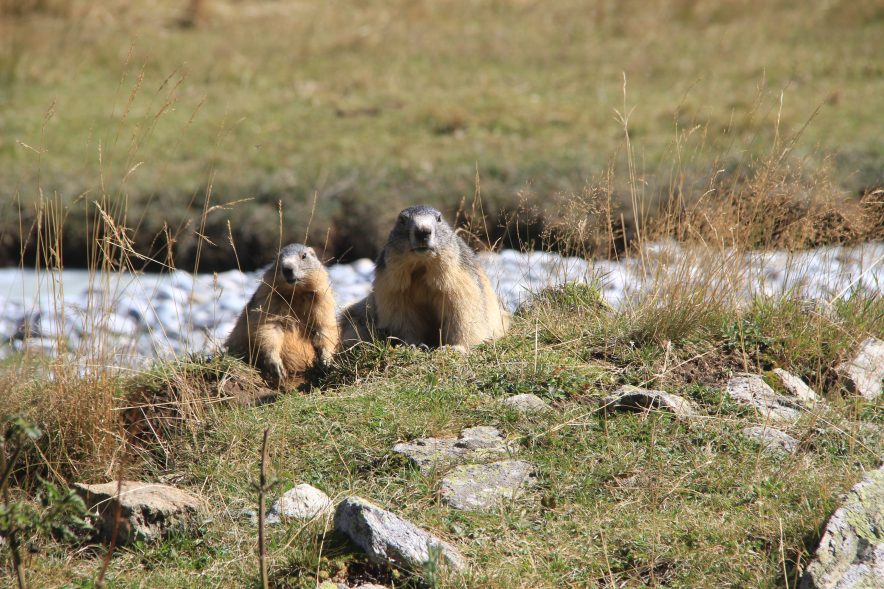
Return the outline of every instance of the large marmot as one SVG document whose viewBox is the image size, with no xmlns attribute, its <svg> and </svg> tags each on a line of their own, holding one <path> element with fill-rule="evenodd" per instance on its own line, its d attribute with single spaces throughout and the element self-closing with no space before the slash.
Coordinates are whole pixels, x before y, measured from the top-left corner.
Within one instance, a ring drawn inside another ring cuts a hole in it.
<svg viewBox="0 0 884 589">
<path fill-rule="evenodd" d="M 335 305 L 327 271 L 311 248 L 301 244 L 290 244 L 280 250 L 276 260 L 264 274 L 262 282 L 244 309 L 226 342 L 228 353 L 243 358 L 263 371 L 273 386 L 291 384 L 315 363 L 329 363 L 339 343 L 339 333 L 335 315 Z"/>
<path fill-rule="evenodd" d="M 465 349 L 485 341 L 501 337 L 509 326 L 509 316 L 503 309 L 485 273 L 479 265 L 474 253 L 443 219 L 439 210 L 426 206 L 413 206 L 401 212 L 377 261 L 372 291 L 367 297 L 344 310 L 340 322 L 343 343 L 348 344 L 377 337 L 388 337 L 411 345 L 450 346 Z"/>
</svg>

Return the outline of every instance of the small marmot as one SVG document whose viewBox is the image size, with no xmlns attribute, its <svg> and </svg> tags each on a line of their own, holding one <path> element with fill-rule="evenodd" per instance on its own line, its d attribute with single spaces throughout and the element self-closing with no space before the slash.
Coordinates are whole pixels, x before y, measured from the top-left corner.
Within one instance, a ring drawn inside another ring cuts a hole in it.
<svg viewBox="0 0 884 589">
<path fill-rule="evenodd" d="M 443 219 L 439 210 L 426 206 L 413 206 L 401 212 L 377 261 L 372 291 L 367 297 L 344 310 L 340 320 L 342 341 L 347 344 L 379 337 L 392 338 L 411 345 L 448 346 L 464 350 L 479 343 L 497 338 L 504 334 L 509 324 L 509 316 L 503 309 L 485 273 L 478 263 L 474 252 Z"/>
<path fill-rule="evenodd" d="M 339 344 L 339 333 L 335 315 L 335 303 L 327 272 L 312 248 L 299 244 L 290 244 L 280 250 L 276 260 L 266 271 L 260 284 L 243 311 L 226 342 L 228 353 L 243 358 L 263 371 L 271 385 L 280 386 L 291 384 L 315 363 L 328 364 Z"/>
</svg>

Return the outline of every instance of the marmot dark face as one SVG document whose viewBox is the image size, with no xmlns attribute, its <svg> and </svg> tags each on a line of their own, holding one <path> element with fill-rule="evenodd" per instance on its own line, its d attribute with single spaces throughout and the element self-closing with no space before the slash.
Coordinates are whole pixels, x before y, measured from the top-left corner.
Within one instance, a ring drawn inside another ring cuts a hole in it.
<svg viewBox="0 0 884 589">
<path fill-rule="evenodd" d="M 421 256 L 431 256 L 438 255 L 455 237 L 453 230 L 443 219 L 439 211 L 429 206 L 419 205 L 405 209 L 399 214 L 396 223 L 389 236 L 386 248 L 395 254 L 411 254 Z"/>
<path fill-rule="evenodd" d="M 317 257 L 313 248 L 300 244 L 289 244 L 280 250 L 276 263 L 268 269 L 268 277 L 278 276 L 279 280 L 274 281 L 278 289 L 283 286 L 287 286 L 293 289 L 300 287 L 309 287 L 315 271 L 323 268 L 322 264 Z"/>
</svg>

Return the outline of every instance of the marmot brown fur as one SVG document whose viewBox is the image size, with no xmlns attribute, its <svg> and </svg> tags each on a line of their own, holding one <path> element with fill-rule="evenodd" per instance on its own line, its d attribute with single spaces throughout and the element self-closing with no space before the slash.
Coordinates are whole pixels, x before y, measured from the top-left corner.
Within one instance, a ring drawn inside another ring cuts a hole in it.
<svg viewBox="0 0 884 589">
<path fill-rule="evenodd" d="M 335 315 L 335 304 L 327 272 L 312 248 L 299 244 L 290 244 L 281 249 L 276 260 L 265 272 L 262 282 L 244 309 L 226 342 L 228 353 L 242 358 L 261 369 L 268 377 L 268 381 L 275 386 L 290 385 L 315 363 L 328 363 L 339 344 L 339 333 Z"/>
<path fill-rule="evenodd" d="M 485 273 L 479 265 L 474 253 L 443 219 L 439 210 L 426 206 L 413 206 L 401 212 L 377 261 L 372 291 L 367 297 L 344 310 L 340 322 L 342 340 L 346 345 L 376 337 L 392 338 L 411 345 L 450 346 L 464 350 L 479 343 L 501 337 L 509 326 L 509 316 L 503 309 Z"/>
</svg>

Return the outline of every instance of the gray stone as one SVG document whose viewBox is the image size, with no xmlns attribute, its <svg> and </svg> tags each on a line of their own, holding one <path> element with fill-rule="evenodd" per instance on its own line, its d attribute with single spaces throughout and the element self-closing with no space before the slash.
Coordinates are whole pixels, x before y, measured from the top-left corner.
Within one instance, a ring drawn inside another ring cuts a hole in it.
<svg viewBox="0 0 884 589">
<path fill-rule="evenodd" d="M 752 426 L 742 430 L 743 435 L 759 443 L 769 452 L 779 454 L 791 454 L 796 452 L 799 441 L 780 430 L 772 427 L 760 426 Z"/>
<path fill-rule="evenodd" d="M 238 512 L 238 516 L 243 519 L 249 521 L 252 525 L 257 525 L 258 521 L 258 512 L 254 509 L 246 508 Z"/>
<path fill-rule="evenodd" d="M 753 407 L 760 416 L 767 420 L 775 422 L 793 422 L 798 419 L 800 412 L 796 403 L 788 398 L 775 392 L 770 386 L 765 383 L 761 376 L 750 374 L 742 374 L 729 380 L 726 387 L 727 393 L 738 402 Z"/>
<path fill-rule="evenodd" d="M 477 426 L 462 430 L 458 440 L 455 443 L 455 447 L 469 451 L 490 450 L 506 450 L 506 445 L 503 437 L 501 433 L 497 428 L 490 426 Z"/>
<path fill-rule="evenodd" d="M 534 467 L 526 461 L 508 460 L 488 464 L 466 465 L 458 466 L 441 480 L 441 494 L 443 501 L 452 508 L 470 511 L 486 511 L 498 507 L 502 501 L 515 499 L 523 489 L 535 485 Z"/>
<path fill-rule="evenodd" d="M 854 359 L 839 365 L 836 370 L 845 380 L 850 387 L 867 399 L 873 400 L 882 394 L 882 381 L 884 381 L 884 341 L 870 336 L 863 342 Z"/>
<path fill-rule="evenodd" d="M 864 479 L 850 490 L 842 506 L 836 510 L 828 522 L 813 561 L 809 565 L 800 584 L 801 589 L 870 589 L 884 587 L 884 505 L 884 465 L 866 475 Z"/>
<path fill-rule="evenodd" d="M 679 396 L 662 391 L 645 389 L 629 385 L 623 385 L 611 395 L 602 400 L 602 410 L 607 413 L 616 410 L 635 410 L 639 411 L 652 410 L 666 410 L 672 413 L 677 417 L 685 419 L 698 415 L 698 411 L 692 402 Z"/>
<path fill-rule="evenodd" d="M 82 496 L 87 508 L 97 521 L 95 526 L 105 541 L 111 541 L 117 510 L 120 514 L 116 541 L 117 545 L 124 546 L 139 540 L 150 542 L 163 538 L 171 531 L 187 532 L 196 526 L 196 517 L 203 509 L 203 503 L 191 494 L 168 485 L 123 480 L 118 496 L 118 481 L 94 485 L 74 484 L 75 491 Z"/>
<path fill-rule="evenodd" d="M 280 523 L 283 518 L 304 519 L 311 519 L 330 509 L 332 505 L 330 498 L 322 491 L 308 484 L 301 483 L 285 493 L 271 506 L 266 515 L 266 522 L 270 524 Z"/>
<path fill-rule="evenodd" d="M 779 379 L 787 391 L 796 397 L 806 405 L 813 405 L 817 403 L 819 399 L 815 391 L 806 384 L 798 377 L 787 371 L 776 367 L 773 372 Z"/>
<path fill-rule="evenodd" d="M 502 400 L 501 404 L 508 407 L 525 414 L 534 414 L 546 412 L 550 410 L 550 406 L 541 398 L 533 394 L 518 394 Z"/>
<path fill-rule="evenodd" d="M 459 438 L 421 438 L 409 442 L 396 444 L 393 448 L 394 452 L 405 455 L 418 467 L 422 474 L 443 471 L 462 462 L 480 462 L 499 459 L 509 456 L 513 449 L 507 443 L 498 429 L 487 425 L 463 429 Z"/>
<path fill-rule="evenodd" d="M 346 535 L 376 563 L 404 568 L 409 571 L 421 572 L 434 557 L 454 570 L 461 571 L 467 567 L 467 561 L 454 546 L 436 537 L 405 519 L 356 496 L 350 496 L 341 501 L 337 507 L 334 519 L 335 530 Z"/>
</svg>

